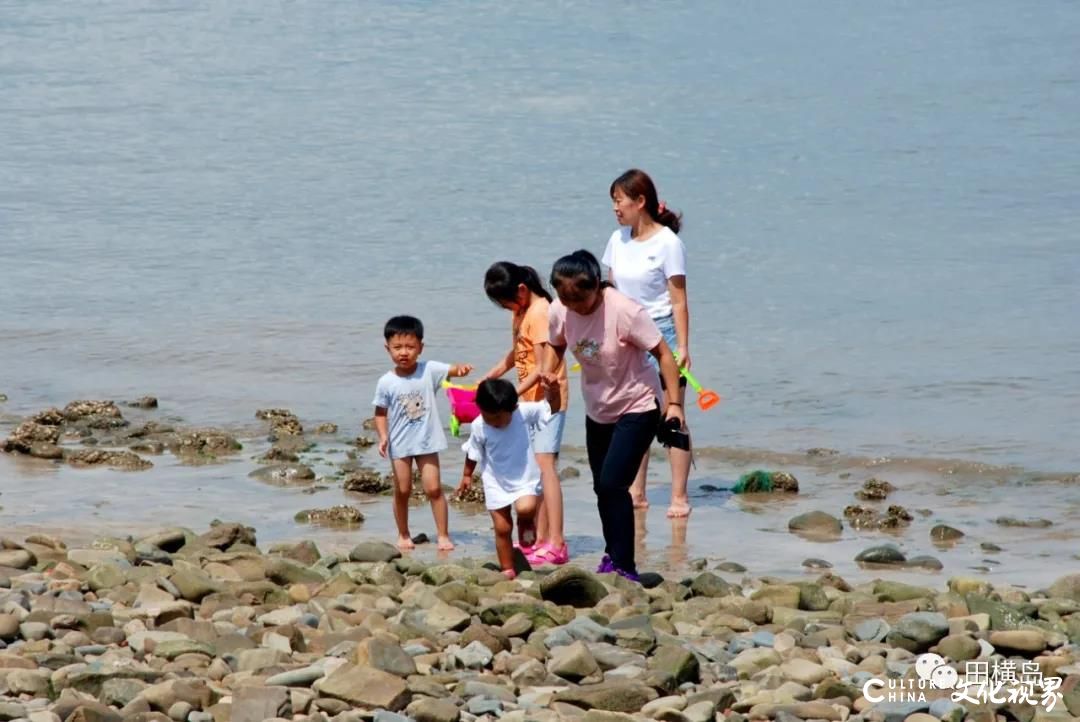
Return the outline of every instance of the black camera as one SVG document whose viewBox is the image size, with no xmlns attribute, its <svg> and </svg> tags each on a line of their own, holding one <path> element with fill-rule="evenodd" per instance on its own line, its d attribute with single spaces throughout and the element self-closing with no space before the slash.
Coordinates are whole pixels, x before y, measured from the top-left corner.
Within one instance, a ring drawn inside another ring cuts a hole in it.
<svg viewBox="0 0 1080 722">
<path fill-rule="evenodd" d="M 671 448 L 676 448 L 687 451 L 691 450 L 691 442 L 689 433 L 683 430 L 681 421 L 676 418 L 662 420 L 657 430 L 656 437 L 659 442 L 666 447 Z"/>
</svg>

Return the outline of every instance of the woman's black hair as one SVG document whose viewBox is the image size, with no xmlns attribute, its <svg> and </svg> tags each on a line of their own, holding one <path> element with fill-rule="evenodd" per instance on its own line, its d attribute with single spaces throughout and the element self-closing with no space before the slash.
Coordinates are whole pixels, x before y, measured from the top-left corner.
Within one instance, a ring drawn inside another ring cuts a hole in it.
<svg viewBox="0 0 1080 722">
<path fill-rule="evenodd" d="M 478 385 L 476 397 L 476 405 L 485 413 L 511 412 L 518 407 L 518 396 L 516 388 L 511 382 L 501 379 L 488 379 L 483 381 Z"/>
<path fill-rule="evenodd" d="M 557 292 L 567 284 L 573 284 L 574 290 L 583 291 L 601 290 L 612 285 L 604 279 L 599 262 L 591 252 L 582 249 L 560 258 L 553 265 L 550 280 L 552 286 Z"/>
<path fill-rule="evenodd" d="M 533 293 L 549 301 L 553 300 L 551 295 L 544 287 L 536 270 L 529 266 L 518 265 L 507 261 L 500 261 L 491 265 L 485 275 L 484 286 L 487 297 L 496 304 L 500 302 L 510 302 L 516 300 L 519 286 L 524 285 Z"/>
<path fill-rule="evenodd" d="M 633 199 L 644 197 L 645 201 L 645 210 L 653 220 L 669 228 L 673 233 L 678 233 L 681 227 L 682 214 L 673 211 L 660 204 L 657 191 L 654 183 L 647 173 L 635 168 L 626 171 L 613 181 L 610 187 L 609 194 L 613 198 L 616 190 L 621 190 L 626 197 Z"/>
</svg>

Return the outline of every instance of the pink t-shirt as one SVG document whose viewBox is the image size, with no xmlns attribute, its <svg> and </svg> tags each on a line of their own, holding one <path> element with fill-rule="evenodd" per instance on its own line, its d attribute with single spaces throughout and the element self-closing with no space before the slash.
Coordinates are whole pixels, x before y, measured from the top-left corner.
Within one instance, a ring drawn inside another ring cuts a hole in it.
<svg viewBox="0 0 1080 722">
<path fill-rule="evenodd" d="M 623 414 L 647 412 L 655 408 L 662 391 L 657 372 L 647 361 L 645 352 L 654 348 L 663 338 L 655 323 L 642 306 L 613 288 L 603 290 L 603 301 L 592 314 L 582 315 L 567 309 L 558 299 L 551 304 L 549 312 L 549 342 L 556 346 L 566 346 L 582 366 L 582 391 L 587 415 L 598 423 L 615 423 Z"/>
</svg>

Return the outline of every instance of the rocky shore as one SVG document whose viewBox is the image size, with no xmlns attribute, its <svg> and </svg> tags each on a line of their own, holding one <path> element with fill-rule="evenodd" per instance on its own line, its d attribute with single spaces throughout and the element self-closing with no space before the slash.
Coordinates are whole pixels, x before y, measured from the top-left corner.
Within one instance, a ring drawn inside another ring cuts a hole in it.
<svg viewBox="0 0 1080 722">
<path fill-rule="evenodd" d="M 42 535 L 0 541 L 0 720 L 168 720 L 252 722 L 272 719 L 473 722 L 541 720 L 705 722 L 748 719 L 881 721 L 1052 720 L 1079 714 L 1080 575 L 1065 576 L 1048 589 L 1030 592 L 954 577 L 943 590 L 879 580 L 853 586 L 828 571 L 813 581 L 742 577 L 735 581 L 723 570 L 703 569 L 676 580 L 648 574 L 640 585 L 572 566 L 534 571 L 508 582 L 489 562 L 420 563 L 383 542 L 363 541 L 345 555 L 323 554 L 311 541 L 259 549 L 254 528 L 220 521 L 203 533 L 172 527 L 142 538 L 101 538 L 81 548 L 69 548 L 62 539 Z M 963 677 L 966 661 L 1011 659 L 1066 680 L 1053 713 L 1032 705 L 954 704 L 945 690 L 927 690 L 926 700 L 872 703 L 863 696 L 863 683 L 872 678 L 914 680 L 917 653 L 940 653 Z"/>
<path fill-rule="evenodd" d="M 1080 713 L 1080 575 L 1067 575 L 1040 590 L 958 575 L 923 550 L 966 549 L 981 574 L 1002 550 L 998 530 L 1037 533 L 1058 521 L 994 513 L 983 527 L 940 523 L 937 511 L 894 503 L 906 490 L 880 478 L 846 482 L 841 496 L 804 498 L 794 475 L 772 473 L 768 490 L 747 487 L 745 510 L 769 508 L 780 534 L 798 541 L 783 567 L 792 575 L 754 576 L 736 561 L 701 558 L 663 566 L 665 576 L 644 573 L 641 585 L 576 566 L 538 569 L 507 582 L 489 558 L 401 556 L 396 548 L 373 540 L 354 545 L 358 529 L 371 539 L 378 519 L 365 518 L 391 491 L 385 474 L 371 467 L 371 435 L 343 436 L 333 424 L 304 424 L 288 409 L 260 409 L 250 431 L 184 426 L 160 415 L 155 398 L 127 402 L 77 401 L 15 420 L 0 447 L 10 455 L 81 477 L 91 465 L 147 474 L 159 458 L 201 474 L 240 461 L 246 469 L 220 475 L 286 501 L 285 512 L 304 540 L 258 546 L 254 527 L 217 521 L 203 533 L 179 527 L 111 535 L 23 534 L 22 540 L 0 537 L 0 720 L 107 720 L 250 721 L 271 719 L 448 722 L 555 720 L 701 722 L 754 719 L 901 722 L 1071 719 Z M 1052 708 L 1013 701 L 954 704 L 947 689 L 927 689 L 915 699 L 868 700 L 863 686 L 875 680 L 903 686 L 920 676 L 915 662 L 926 652 L 938 653 L 963 682 L 969 663 L 1026 665 L 1064 682 Z M 853 541 L 858 580 L 838 573 L 837 544 Z M 451 500 L 461 509 L 483 510 L 478 483 L 471 497 Z M 313 526 L 347 530 L 330 549 Z M 320 491 L 339 498 L 329 505 L 301 504 Z M 761 557 L 745 544 L 733 548 L 753 563 Z M 872 574 L 916 575 L 917 580 L 873 579 Z M 828 459 L 834 452 L 813 448 L 807 457 Z M 577 469 L 567 465 L 563 479 L 575 480 Z M 811 547 L 833 560 L 805 556 Z"/>
</svg>

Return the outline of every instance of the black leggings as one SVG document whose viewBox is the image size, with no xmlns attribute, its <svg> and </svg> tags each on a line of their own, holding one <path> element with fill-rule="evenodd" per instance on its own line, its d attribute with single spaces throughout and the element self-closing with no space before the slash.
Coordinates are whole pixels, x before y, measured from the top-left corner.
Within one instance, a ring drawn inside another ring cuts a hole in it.
<svg viewBox="0 0 1080 722">
<path fill-rule="evenodd" d="M 587 451 L 605 543 L 605 549 L 615 567 L 626 572 L 636 573 L 634 554 L 635 530 L 633 506 L 629 490 L 634 480 L 642 460 L 656 434 L 660 413 L 658 408 L 647 412 L 625 414 L 612 424 L 599 423 L 586 417 L 586 437 Z"/>
</svg>

